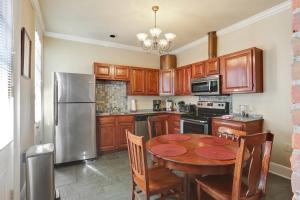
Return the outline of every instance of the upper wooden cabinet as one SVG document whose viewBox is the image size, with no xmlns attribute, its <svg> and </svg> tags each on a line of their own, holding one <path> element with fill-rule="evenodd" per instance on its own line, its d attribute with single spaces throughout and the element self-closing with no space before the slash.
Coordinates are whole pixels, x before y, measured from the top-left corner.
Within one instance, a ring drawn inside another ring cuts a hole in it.
<svg viewBox="0 0 300 200">
<path fill-rule="evenodd" d="M 159 70 L 155 69 L 137 68 L 136 69 L 135 67 L 130 69 L 130 81 L 127 86 L 128 94 L 131 95 L 159 95 Z"/>
<path fill-rule="evenodd" d="M 174 70 L 172 69 L 163 69 L 161 70 L 160 71 L 160 95 L 173 95 L 174 93 Z"/>
<path fill-rule="evenodd" d="M 159 95 L 159 70 L 153 69 L 146 69 L 146 78 L 145 82 L 146 86 L 146 95 Z"/>
<path fill-rule="evenodd" d="M 192 66 L 188 65 L 188 66 L 181 67 L 175 70 L 175 81 L 174 79 L 175 85 L 175 95 L 190 95 L 191 93 L 191 85 L 190 85 L 192 74 Z"/>
<path fill-rule="evenodd" d="M 145 69 L 141 68 L 131 68 L 130 71 L 130 81 L 128 85 L 128 91 L 130 95 L 144 95 L 146 91 L 145 80 Z"/>
<path fill-rule="evenodd" d="M 244 93 L 259 92 L 263 92 L 263 53 L 261 49 L 255 48 L 251 48 L 245 50 L 233 53 L 226 55 L 220 57 L 220 64 L 222 79 L 222 93 L 226 94 L 235 93 Z"/>
<path fill-rule="evenodd" d="M 115 65 L 100 63 L 94 63 L 94 73 L 96 77 L 96 79 L 109 80 L 121 80 L 128 81 L 129 79 L 129 67 L 127 66 Z"/>
<path fill-rule="evenodd" d="M 183 67 L 179 68 L 178 67 L 175 71 L 175 75 L 174 79 L 175 85 L 175 95 L 183 95 L 184 76 L 184 72 L 185 72 Z"/>
<path fill-rule="evenodd" d="M 219 59 L 217 58 L 213 59 L 211 59 L 206 61 L 205 64 L 206 76 L 219 74 Z"/>
<path fill-rule="evenodd" d="M 117 65 L 115 66 L 114 67 L 114 79 L 117 80 L 129 80 L 129 67 L 125 66 Z"/>
<path fill-rule="evenodd" d="M 199 62 L 192 64 L 192 78 L 201 78 L 206 76 L 206 71 L 205 69 L 206 65 L 205 67 L 205 62 Z"/>
<path fill-rule="evenodd" d="M 184 68 L 184 75 L 183 90 L 183 94 L 186 95 L 190 95 L 191 93 L 191 83 L 192 71 L 192 67 L 190 66 L 188 66 Z"/>
</svg>

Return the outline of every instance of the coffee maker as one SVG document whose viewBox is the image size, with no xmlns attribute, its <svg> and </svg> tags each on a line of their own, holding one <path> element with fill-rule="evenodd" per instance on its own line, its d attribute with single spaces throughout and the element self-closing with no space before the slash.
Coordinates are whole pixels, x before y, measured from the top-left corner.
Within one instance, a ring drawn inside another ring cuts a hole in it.
<svg viewBox="0 0 300 200">
<path fill-rule="evenodd" d="M 153 100 L 153 111 L 161 111 L 161 100 Z"/>
</svg>

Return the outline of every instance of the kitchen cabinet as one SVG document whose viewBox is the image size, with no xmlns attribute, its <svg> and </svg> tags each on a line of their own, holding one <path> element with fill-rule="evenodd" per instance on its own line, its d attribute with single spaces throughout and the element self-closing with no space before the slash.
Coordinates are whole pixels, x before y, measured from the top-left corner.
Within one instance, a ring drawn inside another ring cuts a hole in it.
<svg viewBox="0 0 300 200">
<path fill-rule="evenodd" d="M 177 68 L 175 71 L 175 78 L 174 76 L 175 80 L 174 78 L 175 86 L 175 95 L 181 95 L 183 94 L 183 90 L 184 74 L 184 68 L 180 67 L 182 68 Z"/>
<path fill-rule="evenodd" d="M 190 95 L 191 93 L 191 81 L 192 71 L 192 67 L 190 66 L 188 66 L 184 68 L 184 75 L 183 90 L 183 94 L 186 95 Z"/>
<path fill-rule="evenodd" d="M 213 118 L 212 121 L 212 135 L 217 135 L 218 129 L 220 127 L 225 127 L 237 130 L 244 131 L 248 134 L 260 133 L 262 132 L 263 124 L 263 119 L 252 120 L 246 121 L 229 120 L 225 119 L 217 118 Z"/>
<path fill-rule="evenodd" d="M 220 57 L 220 66 L 222 78 L 222 93 L 226 94 L 237 93 L 244 93 L 263 92 L 263 53 L 261 49 L 255 48 L 252 48 L 233 53 L 226 55 Z"/>
<path fill-rule="evenodd" d="M 155 69 L 146 69 L 146 77 L 145 82 L 146 86 L 146 90 L 145 94 L 148 95 L 159 95 L 159 70 Z"/>
<path fill-rule="evenodd" d="M 211 59 L 206 61 L 205 64 L 205 75 L 207 76 L 219 74 L 219 62 L 218 58 L 214 58 L 216 59 Z"/>
<path fill-rule="evenodd" d="M 129 95 L 145 95 L 146 90 L 145 79 L 145 69 L 141 68 L 131 68 L 130 71 L 130 81 L 127 86 L 128 91 Z"/>
<path fill-rule="evenodd" d="M 97 140 L 98 152 L 102 152 L 115 150 L 116 148 L 116 143 L 115 136 L 116 130 L 115 125 L 116 125 L 115 121 L 115 117 L 97 117 Z"/>
<path fill-rule="evenodd" d="M 119 80 L 128 81 L 129 79 L 129 68 L 128 66 L 116 65 L 100 63 L 94 63 L 94 72 L 96 79 L 105 80 Z"/>
<path fill-rule="evenodd" d="M 192 78 L 202 78 L 206 76 L 206 67 L 205 62 L 201 61 L 203 62 L 199 62 L 192 64 Z"/>
<path fill-rule="evenodd" d="M 106 152 L 119 150 L 126 149 L 127 147 L 126 134 L 126 130 L 128 130 L 134 133 L 134 116 L 130 115 L 125 115 L 127 116 L 105 116 L 97 117 L 97 144 L 98 152 Z"/>
<path fill-rule="evenodd" d="M 174 93 L 174 70 L 172 69 L 163 69 L 161 70 L 160 71 L 160 95 L 173 95 Z"/>
<path fill-rule="evenodd" d="M 129 80 L 129 67 L 126 66 L 116 65 L 114 67 L 114 79 L 117 80 Z"/>
<path fill-rule="evenodd" d="M 175 95 L 190 95 L 191 93 L 191 88 L 190 83 L 191 81 L 192 69 L 190 65 L 182 67 L 181 67 L 175 70 L 175 81 L 174 79 L 175 85 Z"/>
</svg>

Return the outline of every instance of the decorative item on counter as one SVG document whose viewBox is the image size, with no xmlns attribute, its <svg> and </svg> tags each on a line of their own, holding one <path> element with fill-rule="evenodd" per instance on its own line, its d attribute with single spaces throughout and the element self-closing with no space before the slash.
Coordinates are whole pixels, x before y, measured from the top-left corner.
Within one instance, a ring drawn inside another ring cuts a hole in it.
<svg viewBox="0 0 300 200">
<path fill-rule="evenodd" d="M 137 110 L 137 108 L 136 103 L 137 105 L 136 99 L 132 99 L 131 102 L 131 107 L 130 111 L 132 112 L 136 112 Z"/>
<path fill-rule="evenodd" d="M 248 117 L 249 115 L 249 105 L 240 105 L 239 109 L 240 111 L 240 115 L 243 117 Z"/>
</svg>

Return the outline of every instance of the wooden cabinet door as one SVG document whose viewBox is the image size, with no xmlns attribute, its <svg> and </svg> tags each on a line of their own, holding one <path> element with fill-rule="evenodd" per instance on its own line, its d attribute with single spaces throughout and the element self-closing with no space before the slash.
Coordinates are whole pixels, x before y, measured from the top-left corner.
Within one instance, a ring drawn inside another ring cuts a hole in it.
<svg viewBox="0 0 300 200">
<path fill-rule="evenodd" d="M 192 70 L 191 66 L 187 66 L 189 67 L 185 67 L 184 72 L 184 79 L 183 94 L 186 95 L 190 95 L 191 93 L 191 78 Z"/>
<path fill-rule="evenodd" d="M 184 68 L 179 68 L 175 70 L 175 95 L 183 95 L 184 78 Z"/>
<path fill-rule="evenodd" d="M 125 81 L 129 80 L 129 67 L 127 66 L 115 65 L 114 68 L 114 79 L 117 80 L 125 80 Z"/>
<path fill-rule="evenodd" d="M 144 95 L 146 91 L 145 88 L 145 70 L 141 68 L 131 68 L 130 80 L 131 94 L 134 95 Z"/>
<path fill-rule="evenodd" d="M 145 81 L 146 87 L 146 95 L 159 95 L 159 70 L 153 69 L 147 69 L 146 72 L 146 77 Z"/>
<path fill-rule="evenodd" d="M 206 73 L 205 68 L 205 62 L 200 62 L 192 64 L 192 78 L 199 78 L 204 77 L 206 76 L 205 71 Z"/>
<path fill-rule="evenodd" d="M 252 56 L 252 52 L 251 48 L 246 50 L 226 55 L 221 57 L 220 59 L 222 80 L 222 93 L 232 93 L 245 92 L 249 92 L 253 90 L 253 79 Z"/>
<path fill-rule="evenodd" d="M 112 66 L 108 64 L 95 63 L 94 66 L 94 73 L 97 79 L 109 79 L 109 80 L 113 79 L 113 66 Z"/>
<path fill-rule="evenodd" d="M 219 65 L 218 58 L 214 59 L 213 59 L 206 61 L 205 65 L 206 63 L 205 69 L 206 67 L 206 76 L 219 74 Z"/>
<path fill-rule="evenodd" d="M 118 132 L 116 140 L 117 138 L 118 142 L 118 149 L 125 149 L 127 148 L 126 131 L 127 130 L 131 132 L 132 133 L 134 133 L 134 123 L 119 123 L 118 125 L 118 129 L 117 133 Z"/>
<path fill-rule="evenodd" d="M 213 119 L 212 122 L 212 135 L 217 135 L 218 129 L 220 127 L 226 127 L 237 130 L 244 131 L 244 124 L 239 122 L 235 122 L 223 120 L 217 119 Z"/>
<path fill-rule="evenodd" d="M 109 151 L 114 150 L 116 149 L 115 132 L 115 124 L 103 124 L 101 125 L 97 125 L 98 133 L 98 144 L 100 147 L 100 151 Z"/>
<path fill-rule="evenodd" d="M 163 95 L 173 95 L 174 88 L 173 83 L 174 85 L 174 70 L 166 69 L 168 70 L 161 70 L 160 73 L 160 94 Z"/>
</svg>

